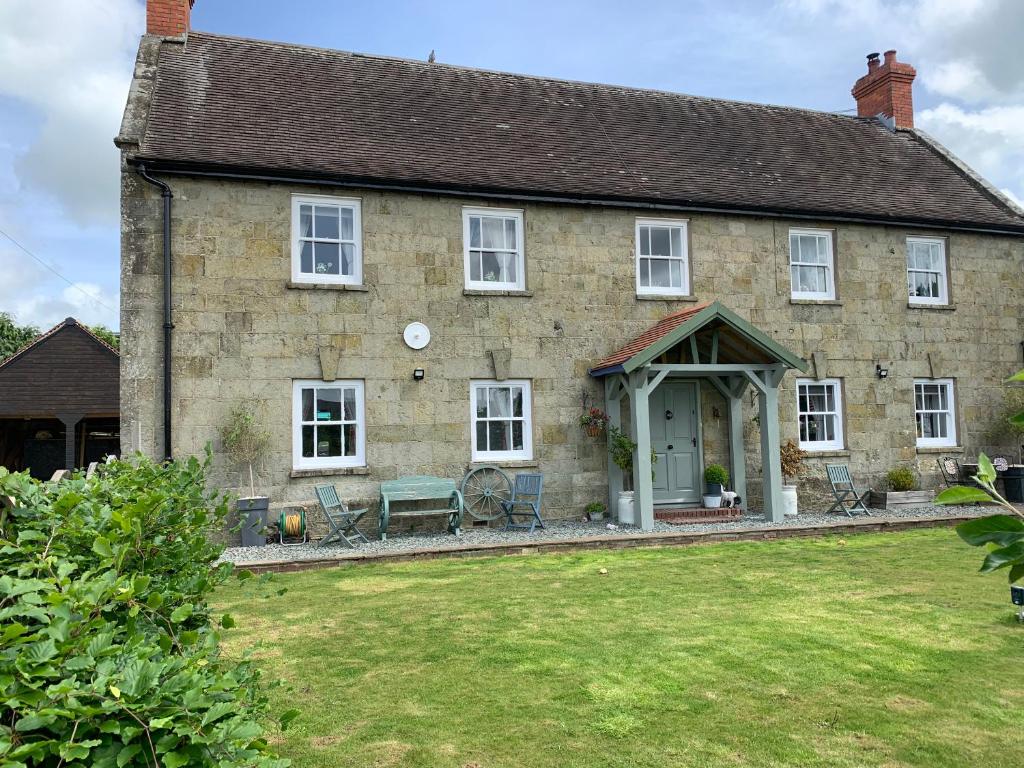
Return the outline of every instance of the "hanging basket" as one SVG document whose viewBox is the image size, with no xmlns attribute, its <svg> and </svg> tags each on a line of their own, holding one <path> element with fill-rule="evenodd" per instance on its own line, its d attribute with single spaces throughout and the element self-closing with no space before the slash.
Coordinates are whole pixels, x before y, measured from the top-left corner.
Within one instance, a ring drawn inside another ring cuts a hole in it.
<svg viewBox="0 0 1024 768">
<path fill-rule="evenodd" d="M 601 424 L 587 424 L 584 429 L 586 433 L 589 437 L 596 437 L 600 436 L 603 430 Z"/>
</svg>

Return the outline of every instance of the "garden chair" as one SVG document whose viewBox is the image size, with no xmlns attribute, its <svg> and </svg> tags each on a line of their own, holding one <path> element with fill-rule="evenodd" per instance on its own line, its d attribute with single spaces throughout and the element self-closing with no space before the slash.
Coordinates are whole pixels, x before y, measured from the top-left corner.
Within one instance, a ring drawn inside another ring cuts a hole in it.
<svg viewBox="0 0 1024 768">
<path fill-rule="evenodd" d="M 545 528 L 540 512 L 542 501 L 543 473 L 520 473 L 515 476 L 515 480 L 511 498 L 499 502 L 506 517 L 505 530 L 516 529 L 523 529 L 532 532 L 538 527 Z M 515 517 L 529 517 L 529 523 L 515 523 Z"/>
<path fill-rule="evenodd" d="M 938 458 L 938 463 L 944 481 L 947 487 L 962 486 L 968 486 L 975 487 L 976 483 L 967 476 L 956 458 L 948 456 L 943 456 Z"/>
<path fill-rule="evenodd" d="M 350 547 L 355 548 L 354 539 L 360 539 L 364 542 L 369 543 L 368 539 L 357 527 L 358 523 L 368 510 L 364 509 L 350 511 L 340 499 L 334 486 L 329 484 L 315 486 L 315 490 L 319 504 L 330 526 L 330 531 L 317 545 L 321 547 L 335 540 L 343 542 Z"/>
<path fill-rule="evenodd" d="M 826 464 L 826 470 L 835 500 L 834 504 L 829 508 L 828 513 L 841 511 L 851 518 L 857 513 L 872 515 L 865 503 L 865 499 L 869 496 L 870 490 L 861 492 L 856 488 L 847 465 L 836 465 Z"/>
</svg>

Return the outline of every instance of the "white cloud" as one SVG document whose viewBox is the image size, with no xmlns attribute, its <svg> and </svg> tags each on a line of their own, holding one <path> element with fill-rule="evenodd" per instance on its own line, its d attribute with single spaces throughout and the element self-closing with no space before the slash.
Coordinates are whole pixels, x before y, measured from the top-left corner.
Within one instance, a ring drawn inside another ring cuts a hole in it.
<svg viewBox="0 0 1024 768">
<path fill-rule="evenodd" d="M 81 223 L 115 223 L 118 209 L 118 153 L 112 143 L 123 110 L 139 36 L 143 27 L 144 7 L 135 0 L 46 0 L 5 0 L 0 5 L 0 95 L 25 105 L 41 119 L 41 127 L 26 149 L 14 158 L 13 169 L 22 189 L 45 194 L 56 200 L 68 214 Z"/>
</svg>

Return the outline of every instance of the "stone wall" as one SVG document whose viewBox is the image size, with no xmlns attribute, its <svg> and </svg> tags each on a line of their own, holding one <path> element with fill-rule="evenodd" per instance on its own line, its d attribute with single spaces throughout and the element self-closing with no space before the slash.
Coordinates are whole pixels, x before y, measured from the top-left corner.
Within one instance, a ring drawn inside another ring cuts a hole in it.
<svg viewBox="0 0 1024 768">
<path fill-rule="evenodd" d="M 469 381 L 494 376 L 490 350 L 511 349 L 511 377 L 533 380 L 534 465 L 546 474 L 546 516 L 580 516 L 586 503 L 607 498 L 604 442 L 588 437 L 575 425 L 584 401 L 601 404 L 602 388 L 587 376 L 587 367 L 684 302 L 640 299 L 634 294 L 634 210 L 530 203 L 508 205 L 525 211 L 527 296 L 468 295 L 464 292 L 461 207 L 490 204 L 479 199 L 359 190 L 340 193 L 362 199 L 365 291 L 290 287 L 290 197 L 293 192 L 331 194 L 332 189 L 173 177 L 174 449 L 177 454 L 199 453 L 209 441 L 219 454 L 218 427 L 236 399 L 263 399 L 275 447 L 259 478 L 276 506 L 310 500 L 315 482 L 335 482 L 344 498 L 374 502 L 380 481 L 416 473 L 460 478 L 470 465 Z M 693 300 L 719 300 L 801 356 L 823 353 L 829 376 L 844 380 L 847 451 L 831 458 L 850 463 L 857 480 L 875 482 L 893 465 L 904 462 L 920 469 L 926 485 L 935 483 L 935 453 L 915 451 L 912 378 L 934 373 L 957 379 L 959 434 L 967 456 L 990 446 L 985 435 L 988 412 L 1001 399 L 1000 381 L 1021 365 L 1024 241 L 1008 237 L 948 232 L 952 309 L 918 309 L 906 305 L 904 228 L 833 223 L 840 296 L 834 303 L 794 304 L 789 295 L 787 228 L 816 223 L 694 213 L 690 218 Z M 160 453 L 161 222 L 159 195 L 130 171 L 123 174 L 122 308 L 122 450 Z M 365 379 L 368 467 L 320 476 L 291 472 L 291 380 L 320 377 L 320 348 L 339 353 L 338 378 Z M 716 392 L 702 388 L 706 460 L 728 464 L 727 408 Z M 750 500 L 759 499 L 758 430 L 748 398 L 745 426 Z M 788 375 L 781 393 L 782 440 L 796 436 L 794 381 Z M 403 345 L 402 330 L 411 320 L 427 323 L 434 336 L 428 348 L 417 352 Z M 824 458 L 814 458 L 801 482 L 811 499 L 822 487 Z M 218 454 L 216 481 L 232 488 L 241 485 L 241 469 L 226 467 Z M 888 380 L 875 379 L 876 361 L 890 368 Z M 425 368 L 425 381 L 413 381 L 413 368 Z"/>
</svg>

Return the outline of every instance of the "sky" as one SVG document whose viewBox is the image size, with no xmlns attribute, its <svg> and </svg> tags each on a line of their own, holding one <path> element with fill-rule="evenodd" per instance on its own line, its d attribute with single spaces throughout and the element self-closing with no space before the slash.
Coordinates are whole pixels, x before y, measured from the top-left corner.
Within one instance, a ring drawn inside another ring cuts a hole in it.
<svg viewBox="0 0 1024 768">
<path fill-rule="evenodd" d="M 198 30 L 371 53 L 425 59 L 432 50 L 445 63 L 832 111 L 854 110 L 850 87 L 866 71 L 865 54 L 893 48 L 919 72 L 914 85 L 915 121 L 1012 198 L 1024 201 L 1024 58 L 1019 49 L 1024 36 L 1024 0 L 594 0 L 494 2 L 342 2 L 335 0 L 196 0 L 191 26 Z M 86 323 L 118 328 L 119 232 L 119 155 L 112 142 L 119 126 L 145 16 L 143 0 L 0 0 L 0 233 L 0 312 L 11 312 L 19 322 L 48 328 L 71 314 Z"/>
</svg>

